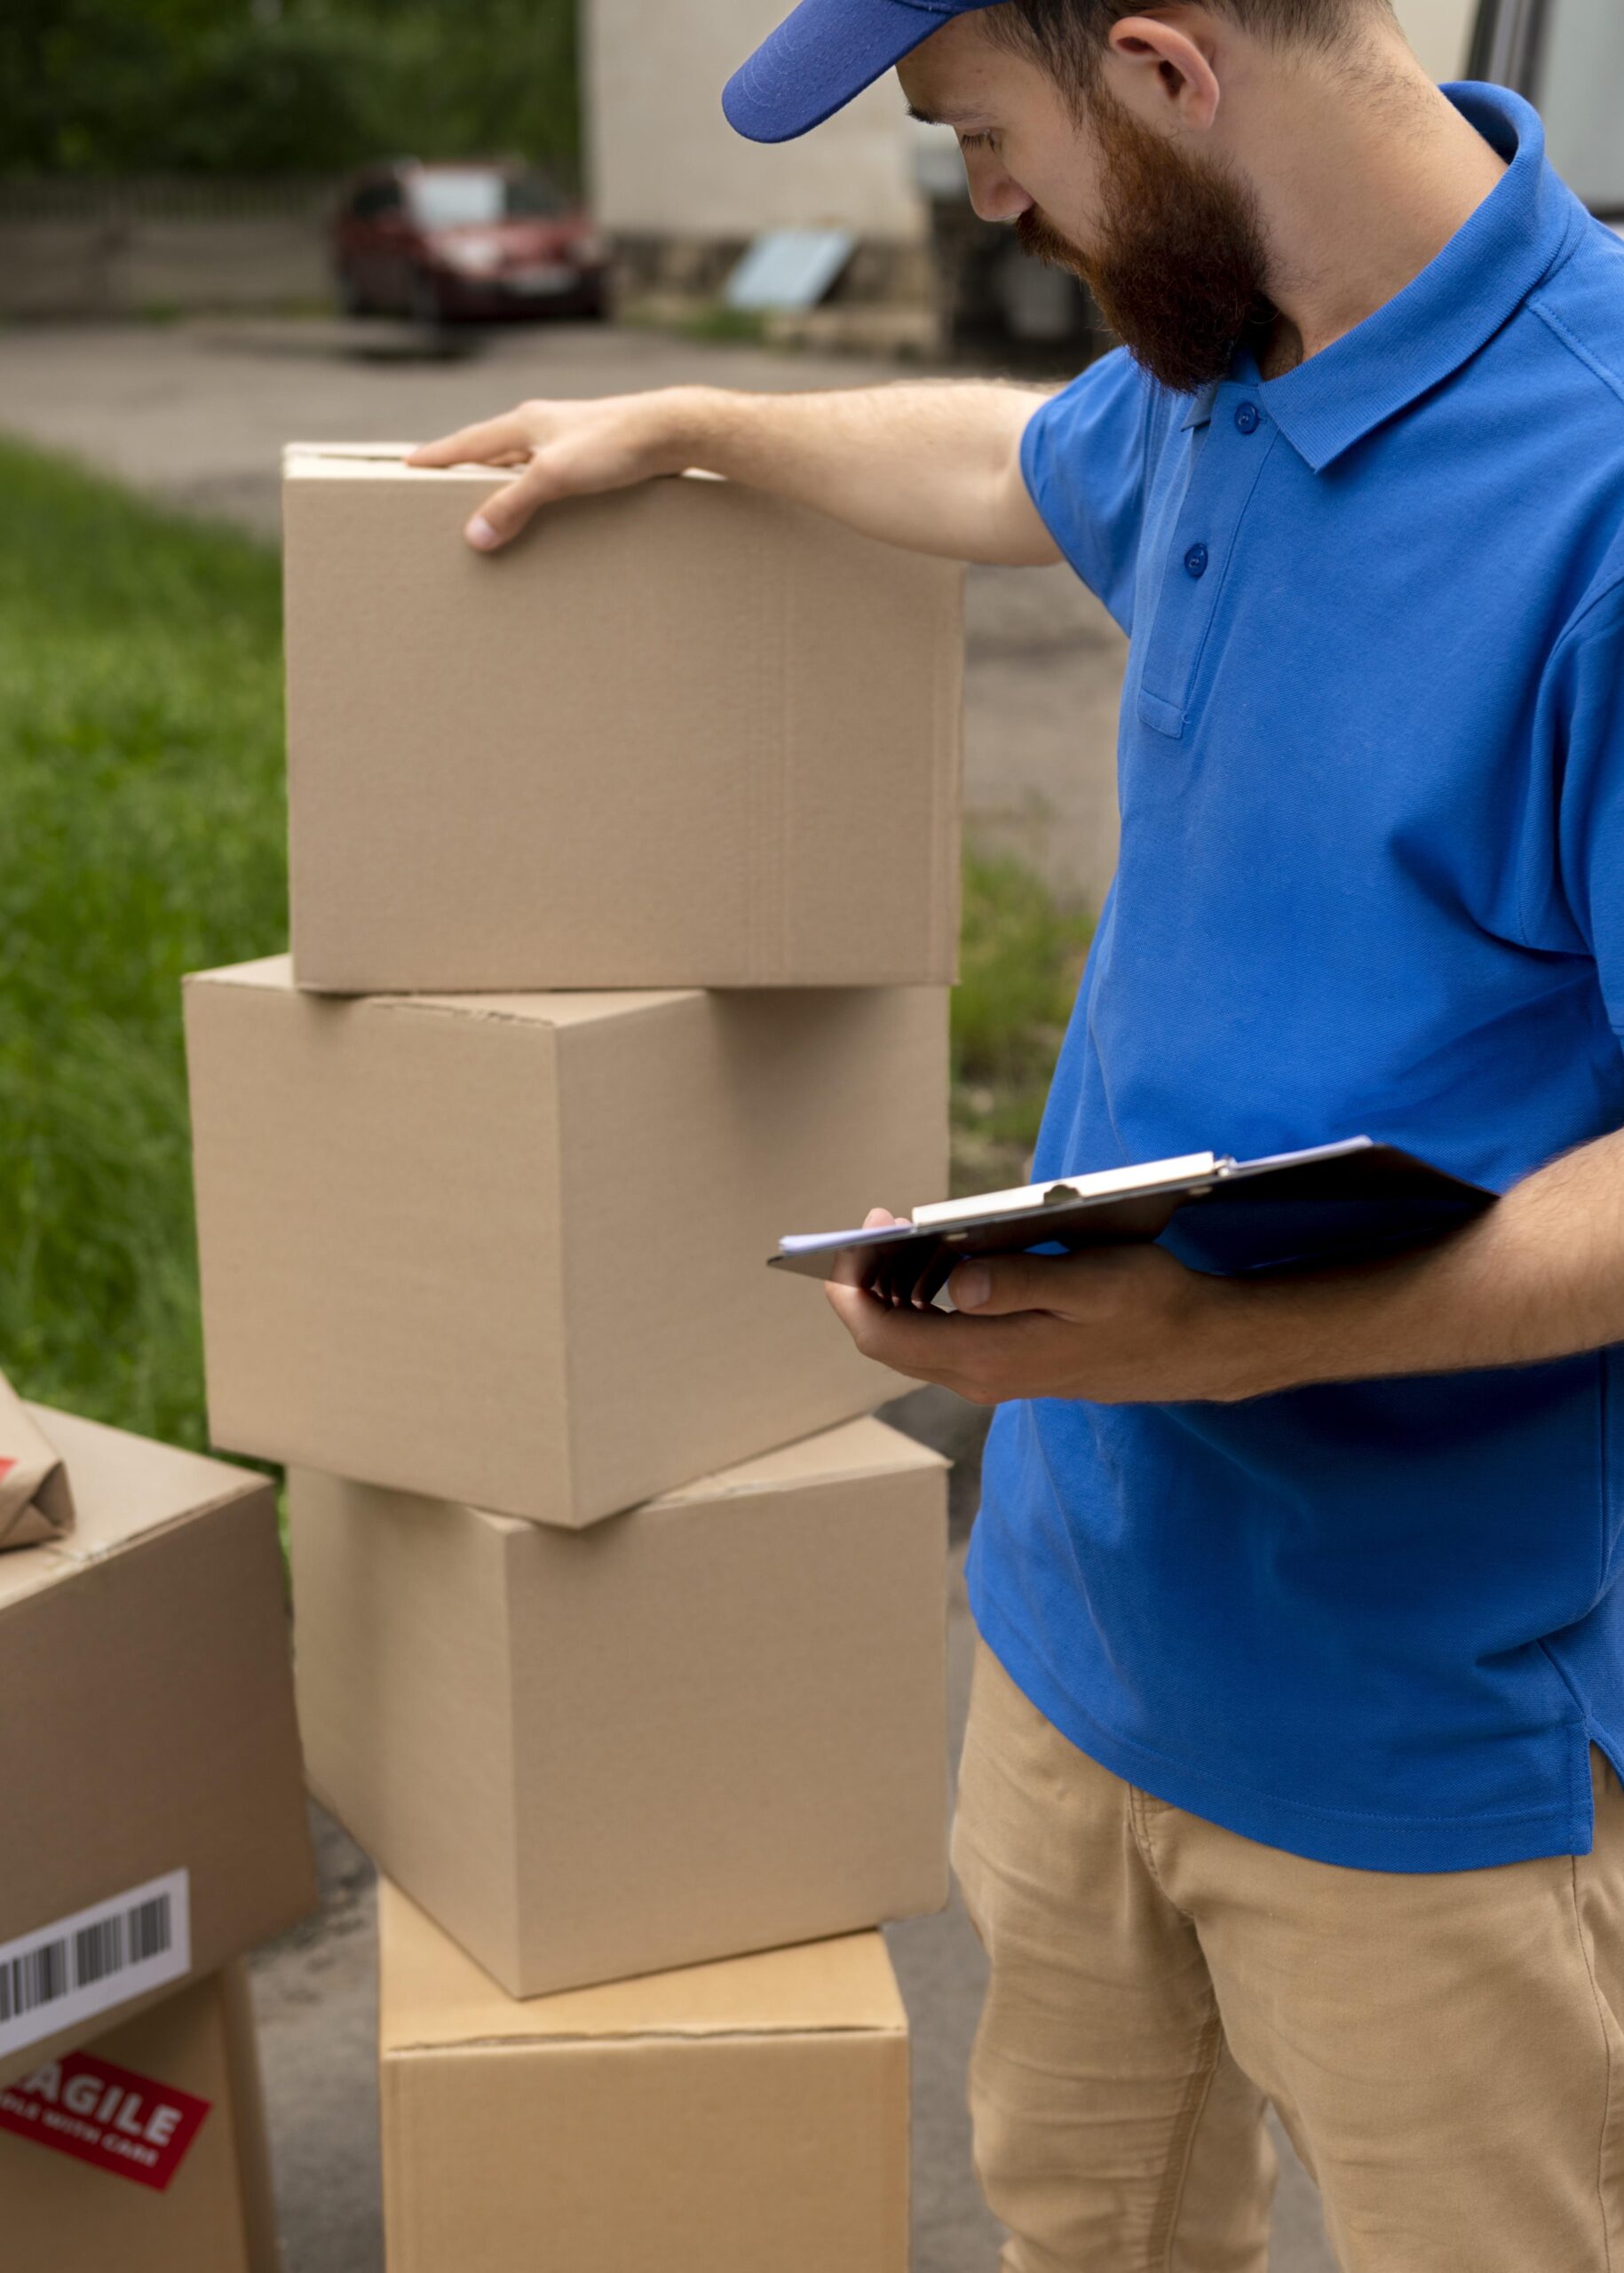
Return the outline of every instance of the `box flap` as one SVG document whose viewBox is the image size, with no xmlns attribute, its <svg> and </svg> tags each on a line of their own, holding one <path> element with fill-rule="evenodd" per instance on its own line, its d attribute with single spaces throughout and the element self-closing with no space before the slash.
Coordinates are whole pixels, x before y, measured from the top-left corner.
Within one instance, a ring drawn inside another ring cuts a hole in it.
<svg viewBox="0 0 1624 2273">
<path fill-rule="evenodd" d="M 392 1883 L 379 1879 L 380 2046 L 384 2056 L 474 2045 L 545 2043 L 566 2040 L 865 2031 L 905 2034 L 906 2015 L 882 1936 L 871 1932 L 521 2001 L 510 1998 Z"/>
<path fill-rule="evenodd" d="M 337 997 L 313 995 L 295 985 L 290 957 L 287 954 L 186 975 L 186 986 L 234 986 L 303 996 L 316 1002 L 360 1002 L 407 1015 L 426 1012 L 540 1025 L 558 1029 L 647 1013 L 697 998 L 702 989 L 574 990 L 519 994 L 503 993 L 384 994 Z"/>
<path fill-rule="evenodd" d="M 406 441 L 390 442 L 329 443 L 294 441 L 282 447 L 283 479 L 399 479 L 416 483 L 441 482 L 448 479 L 482 483 L 493 488 L 513 479 L 513 469 L 473 461 L 440 468 L 409 467 L 404 460 L 418 444 Z M 688 469 L 677 479 L 717 483 L 725 478 L 704 469 Z"/>
<path fill-rule="evenodd" d="M 704 1502 L 882 1477 L 948 1469 L 952 1461 L 875 1418 L 866 1416 L 794 1442 L 671 1490 L 625 1511 L 625 1515 L 687 1508 Z M 521 1539 L 535 1529 L 533 1522 L 486 1509 L 473 1509 L 480 1522 Z"/>
<path fill-rule="evenodd" d="M 54 1408 L 30 1406 L 63 1460 L 75 1502 L 77 1528 L 60 1540 L 0 1556 L 0 1611 L 72 1575 L 91 1564 L 141 1542 L 169 1526 L 270 1487 L 265 1477 L 215 1460 L 127 1433 Z"/>
<path fill-rule="evenodd" d="M 281 463 L 284 480 L 392 479 L 432 481 L 451 477 L 476 476 L 491 486 L 512 477 L 508 470 L 470 463 L 452 468 L 437 469 L 408 467 L 404 459 L 418 445 L 410 441 L 330 443 L 292 441 L 283 446 Z"/>
<path fill-rule="evenodd" d="M 700 1501 L 758 1493 L 923 1470 L 939 1470 L 952 1466 L 942 1455 L 875 1418 L 865 1417 L 802 1439 L 682 1486 L 645 1504 L 652 1508 L 675 1507 Z"/>
</svg>

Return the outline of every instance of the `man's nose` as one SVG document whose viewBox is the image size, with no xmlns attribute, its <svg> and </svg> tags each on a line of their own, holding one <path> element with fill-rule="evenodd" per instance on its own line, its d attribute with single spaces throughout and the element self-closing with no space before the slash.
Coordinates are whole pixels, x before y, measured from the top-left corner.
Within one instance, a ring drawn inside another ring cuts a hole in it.
<svg viewBox="0 0 1624 2273">
<path fill-rule="evenodd" d="M 1008 224 L 1033 207 L 1034 201 L 995 159 L 974 151 L 964 153 L 970 197 L 973 210 L 982 220 Z"/>
</svg>

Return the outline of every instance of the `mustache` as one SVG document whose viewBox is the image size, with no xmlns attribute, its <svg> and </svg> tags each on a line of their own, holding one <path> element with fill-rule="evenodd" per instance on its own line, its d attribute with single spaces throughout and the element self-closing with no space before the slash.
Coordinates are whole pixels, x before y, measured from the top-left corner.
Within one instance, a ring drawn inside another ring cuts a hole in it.
<svg viewBox="0 0 1624 2273">
<path fill-rule="evenodd" d="M 1035 205 L 1017 215 L 1012 228 L 1024 252 L 1046 265 L 1069 272 L 1092 286 L 1092 265 L 1081 249 L 1050 220 Z"/>
</svg>

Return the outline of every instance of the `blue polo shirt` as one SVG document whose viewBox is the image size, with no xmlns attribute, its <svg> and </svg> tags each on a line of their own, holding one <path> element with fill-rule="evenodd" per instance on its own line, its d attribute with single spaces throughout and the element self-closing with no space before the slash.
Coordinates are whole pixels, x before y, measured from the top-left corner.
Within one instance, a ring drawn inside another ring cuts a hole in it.
<svg viewBox="0 0 1624 2273">
<path fill-rule="evenodd" d="M 1245 1157 L 1368 1133 L 1500 1190 L 1624 1121 L 1624 250 L 1548 169 L 1537 115 L 1502 90 L 1462 86 L 1452 99 L 1510 164 L 1489 198 L 1412 285 L 1350 334 L 1283 377 L 1263 383 L 1249 359 L 1196 400 L 1161 392 L 1118 352 L 1037 410 L 1023 443 L 1028 488 L 1066 558 L 1131 637 L 1119 739 L 1121 856 L 1058 1065 L 1036 1157 L 1039 1179 L 1206 1148 Z M 1236 1406 L 1011 1403 L 995 1416 L 970 1566 L 972 1608 L 986 1641 L 1033 1702 L 1083 1751 L 1153 1794 L 1264 1842 L 1346 1866 L 1436 1872 L 1589 1849 L 1591 1741 L 1624 1770 L 1624 1414 L 1618 1348 L 1530 1368 L 1303 1389 Z"/>
</svg>

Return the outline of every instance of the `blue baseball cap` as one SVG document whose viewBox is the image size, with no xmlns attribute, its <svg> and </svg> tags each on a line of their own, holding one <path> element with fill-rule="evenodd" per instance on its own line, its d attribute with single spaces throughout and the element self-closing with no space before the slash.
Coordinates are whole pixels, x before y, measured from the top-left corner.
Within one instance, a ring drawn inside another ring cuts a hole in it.
<svg viewBox="0 0 1624 2273">
<path fill-rule="evenodd" d="M 723 109 L 733 128 L 749 139 L 768 144 L 794 139 L 827 120 L 954 17 L 997 4 L 997 0 L 800 0 L 800 4 L 734 74 L 723 92 Z"/>
</svg>

